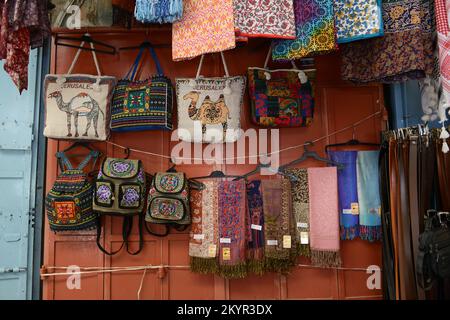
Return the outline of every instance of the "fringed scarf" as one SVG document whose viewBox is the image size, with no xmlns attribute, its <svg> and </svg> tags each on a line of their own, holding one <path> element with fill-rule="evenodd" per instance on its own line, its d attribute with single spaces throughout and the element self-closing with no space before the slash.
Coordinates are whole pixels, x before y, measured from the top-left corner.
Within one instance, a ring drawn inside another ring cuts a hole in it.
<svg viewBox="0 0 450 320">
<path fill-rule="evenodd" d="M 357 151 L 329 151 L 328 153 L 331 160 L 345 165 L 342 169 L 338 171 L 338 190 L 339 202 L 340 224 L 340 230 L 341 240 L 352 240 L 359 235 L 359 207 L 358 202 L 357 179 L 356 165 Z"/>
<path fill-rule="evenodd" d="M 321 168 L 308 168 L 308 182 L 310 201 L 310 236 L 311 260 L 314 265 L 330 267 L 337 267 L 341 265 L 340 251 L 339 226 L 337 171 L 336 167 L 325 167 Z"/>
<path fill-rule="evenodd" d="M 290 182 L 286 179 L 278 180 L 262 180 L 264 216 L 265 258 L 265 270 L 268 271 L 287 273 L 293 264 L 291 252 L 292 245 L 290 220 L 291 218 L 291 203 Z"/>
<path fill-rule="evenodd" d="M 264 270 L 264 219 L 263 200 L 260 180 L 255 180 L 247 183 L 247 202 L 248 206 L 247 215 L 247 266 L 249 271 L 259 275 L 263 274 Z"/>
<path fill-rule="evenodd" d="M 294 220 L 294 232 L 296 243 L 297 255 L 310 257 L 309 234 L 310 229 L 309 226 L 309 201 L 308 178 L 307 169 L 288 169 L 287 172 L 296 177 L 297 181 L 291 181 L 292 191 L 292 208 Z"/>
<path fill-rule="evenodd" d="M 182 18 L 183 12 L 183 4 L 182 0 L 161 0 L 157 1 L 153 0 L 152 1 L 144 0 L 136 0 L 135 13 L 135 18 L 139 21 L 145 23 L 172 23 Z"/>
<path fill-rule="evenodd" d="M 219 202 L 219 215 L 218 219 L 219 223 L 219 275 L 228 278 L 242 278 L 247 275 L 245 251 L 246 225 L 245 221 L 246 213 L 246 191 L 245 180 L 239 181 L 223 181 L 219 182 L 218 190 Z"/>
<path fill-rule="evenodd" d="M 190 235 L 189 251 L 190 261 L 190 267 L 193 272 L 202 273 L 214 273 L 218 272 L 218 262 L 217 260 L 219 244 L 218 225 L 218 182 L 216 180 L 203 182 L 206 188 L 202 191 L 191 189 L 190 200 L 192 219 L 192 223 Z"/>
<path fill-rule="evenodd" d="M 364 240 L 373 241 L 381 240 L 381 203 L 379 189 L 379 169 L 378 165 L 379 151 L 359 151 L 357 158 L 357 166 L 358 194 L 360 214 L 360 238 Z"/>
</svg>

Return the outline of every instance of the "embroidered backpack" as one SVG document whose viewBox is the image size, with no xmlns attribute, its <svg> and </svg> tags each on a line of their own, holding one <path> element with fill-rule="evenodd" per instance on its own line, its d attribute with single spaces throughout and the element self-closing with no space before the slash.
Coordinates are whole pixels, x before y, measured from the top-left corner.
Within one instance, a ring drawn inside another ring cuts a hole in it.
<svg viewBox="0 0 450 320">
<path fill-rule="evenodd" d="M 165 234 L 156 234 L 146 226 L 149 233 L 159 236 L 164 236 L 168 234 L 170 225 L 174 226 L 178 226 L 177 230 L 181 231 L 187 228 L 191 221 L 189 201 L 189 183 L 184 173 L 176 172 L 159 172 L 154 177 L 149 191 L 147 203 L 147 210 L 145 218 L 146 222 L 157 224 L 164 224 L 166 228 Z"/>
<path fill-rule="evenodd" d="M 108 252 L 100 245 L 101 227 L 98 227 L 97 238 L 97 244 L 100 250 L 109 255 L 117 254 L 125 244 L 129 254 L 136 254 L 141 251 L 143 244 L 142 233 L 143 215 L 143 211 L 145 207 L 146 181 L 146 175 L 141 161 L 137 160 L 114 158 L 106 158 L 101 167 L 96 180 L 93 201 L 93 208 L 100 216 L 107 215 L 120 216 L 124 218 L 123 225 L 123 242 L 121 247 L 115 252 Z M 139 216 L 139 236 L 140 234 L 139 248 L 136 252 L 132 253 L 128 251 L 128 238 L 131 232 L 134 216 Z"/>
<path fill-rule="evenodd" d="M 96 221 L 97 215 L 93 212 L 92 203 L 93 187 L 92 183 L 88 180 L 88 176 L 83 172 L 83 168 L 88 164 L 92 158 L 94 161 L 94 167 L 100 153 L 94 150 L 89 153 L 89 154 L 79 165 L 75 170 L 63 151 L 56 154 L 61 172 L 58 176 L 53 186 L 45 198 L 45 203 L 50 229 L 55 232 L 60 231 L 70 231 L 92 229 L 96 227 Z"/>
</svg>

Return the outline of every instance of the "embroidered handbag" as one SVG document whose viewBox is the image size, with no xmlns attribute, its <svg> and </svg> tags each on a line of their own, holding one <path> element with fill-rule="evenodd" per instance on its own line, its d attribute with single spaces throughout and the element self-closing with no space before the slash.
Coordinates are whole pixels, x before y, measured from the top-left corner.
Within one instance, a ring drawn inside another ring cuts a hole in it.
<svg viewBox="0 0 450 320">
<path fill-rule="evenodd" d="M 240 116 L 246 78 L 243 76 L 236 76 L 230 77 L 223 53 L 221 53 L 222 60 L 225 72 L 225 77 L 205 78 L 200 76 L 200 73 L 204 56 L 202 55 L 197 72 L 196 78 L 192 79 L 188 78 L 184 78 L 176 79 L 176 85 L 178 108 L 178 136 L 181 140 L 189 142 L 206 142 L 208 143 L 233 142 L 239 139 L 240 133 Z"/>
<path fill-rule="evenodd" d="M 109 135 L 110 115 L 110 103 L 112 96 L 112 92 L 116 81 L 114 77 L 106 76 L 101 76 L 101 73 L 95 51 L 91 51 L 97 71 L 97 76 L 82 74 L 71 74 L 74 67 L 78 59 L 82 49 L 80 48 L 76 54 L 67 74 L 50 74 L 46 76 L 44 81 L 45 103 L 45 122 L 44 135 L 49 138 L 59 139 L 94 140 L 104 141 L 108 139 Z M 79 47 L 83 47 L 85 43 L 84 40 Z M 94 50 L 94 46 L 91 42 L 91 49 Z"/>
<path fill-rule="evenodd" d="M 93 208 L 100 216 L 105 215 L 112 215 L 124 217 L 123 226 L 123 242 L 121 247 L 117 250 L 113 252 L 108 252 L 100 245 L 101 227 L 98 227 L 97 238 L 97 244 L 101 251 L 109 255 L 119 252 L 125 243 L 128 253 L 128 243 L 127 238 L 131 232 L 133 216 L 139 215 L 139 232 L 140 238 L 138 251 L 131 254 L 136 254 L 141 251 L 143 243 L 142 235 L 143 215 L 143 211 L 145 207 L 146 181 L 146 175 L 143 169 L 142 162 L 138 160 L 111 158 L 106 158 L 103 163 L 98 174 L 95 185 Z"/>
<path fill-rule="evenodd" d="M 54 184 L 45 199 L 45 203 L 50 229 L 55 232 L 60 231 L 70 231 L 90 229 L 95 228 L 97 215 L 93 212 L 92 205 L 93 185 L 88 179 L 87 175 L 83 172 L 83 168 L 88 164 L 92 158 L 94 161 L 94 165 L 99 156 L 99 151 L 91 151 L 75 170 L 63 151 L 56 154 L 61 172 L 58 176 Z"/>
<path fill-rule="evenodd" d="M 168 234 L 168 225 L 172 225 L 185 226 L 177 229 L 181 231 L 185 229 L 191 222 L 189 199 L 189 183 L 184 173 L 176 172 L 159 172 L 154 177 L 149 192 L 147 202 L 147 210 L 145 218 L 146 222 L 157 224 L 166 224 L 166 232 L 162 236 Z M 148 232 L 155 235 L 149 228 Z"/>
<path fill-rule="evenodd" d="M 314 107 L 314 100 L 313 87 L 311 81 L 304 71 L 298 69 L 292 60 L 293 69 L 285 69 L 269 70 L 267 67 L 271 53 L 270 49 L 265 62 L 264 68 L 252 67 L 248 68 L 248 81 L 249 93 L 251 104 L 252 122 L 258 125 L 266 127 L 305 127 L 311 125 L 313 119 Z"/>
<path fill-rule="evenodd" d="M 124 79 L 119 81 L 115 89 L 112 106 L 111 131 L 118 131 L 160 130 L 172 130 L 172 124 L 173 87 L 170 79 L 164 75 L 156 54 L 153 48 L 149 47 L 150 54 L 156 64 L 157 74 L 145 80 L 140 81 L 134 79 L 145 48 L 142 47 L 139 52 L 133 65 Z"/>
</svg>

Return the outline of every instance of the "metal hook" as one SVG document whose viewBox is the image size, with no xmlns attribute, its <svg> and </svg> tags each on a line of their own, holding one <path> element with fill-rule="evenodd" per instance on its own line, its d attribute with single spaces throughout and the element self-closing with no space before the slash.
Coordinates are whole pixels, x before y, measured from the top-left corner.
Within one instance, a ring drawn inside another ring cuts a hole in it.
<svg viewBox="0 0 450 320">
<path fill-rule="evenodd" d="M 312 141 L 306 141 L 304 144 L 304 150 L 305 152 L 309 152 L 310 151 L 308 147 L 308 146 L 312 146 L 314 145 Z"/>
<path fill-rule="evenodd" d="M 130 149 L 131 148 L 127 147 L 125 149 L 125 155 L 126 155 L 124 159 L 128 159 L 130 155 Z"/>
</svg>

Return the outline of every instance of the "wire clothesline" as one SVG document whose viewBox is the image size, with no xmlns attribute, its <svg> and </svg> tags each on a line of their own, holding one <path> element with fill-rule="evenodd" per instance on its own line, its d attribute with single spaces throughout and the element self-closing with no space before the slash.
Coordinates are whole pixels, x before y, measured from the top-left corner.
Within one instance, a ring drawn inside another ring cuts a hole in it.
<svg viewBox="0 0 450 320">
<path fill-rule="evenodd" d="M 172 160 L 172 162 L 174 158 L 178 160 L 201 161 L 216 161 L 216 158 L 206 158 L 184 157 L 174 157 L 170 156 L 137 149 L 124 146 L 110 141 L 106 141 L 106 143 L 130 152 L 135 152 Z M 310 142 L 315 143 L 323 140 L 340 133 L 348 130 L 353 129 L 366 121 L 383 114 L 382 110 L 380 110 L 350 125 L 338 130 L 310 141 Z M 305 143 L 301 144 L 288 147 L 278 150 L 263 154 L 265 156 L 269 156 L 274 154 L 278 154 L 286 151 L 303 147 L 309 143 Z M 261 156 L 261 153 L 256 155 L 251 155 L 232 157 L 221 158 L 221 160 L 226 161 L 237 160 L 242 159 L 257 158 Z"/>
</svg>

